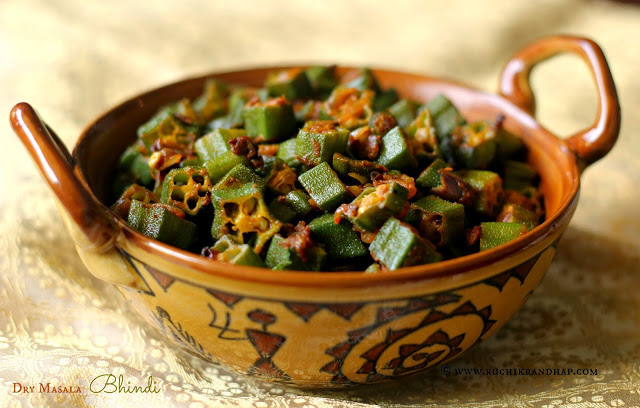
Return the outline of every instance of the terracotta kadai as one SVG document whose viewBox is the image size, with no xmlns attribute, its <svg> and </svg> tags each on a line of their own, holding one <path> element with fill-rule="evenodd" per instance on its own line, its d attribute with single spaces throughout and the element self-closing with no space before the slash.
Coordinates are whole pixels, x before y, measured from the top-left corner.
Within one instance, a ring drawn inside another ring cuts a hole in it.
<svg viewBox="0 0 640 408">
<path fill-rule="evenodd" d="M 154 240 L 135 231 L 106 207 L 109 179 L 118 157 L 136 136 L 136 128 L 167 103 L 185 97 L 197 97 L 207 79 L 215 77 L 231 83 L 259 86 L 273 67 L 209 75 L 178 82 L 135 97 L 106 112 L 84 130 L 71 155 L 52 130 L 45 125 L 30 105 L 19 102 L 10 113 L 11 125 L 32 156 L 58 200 L 60 211 L 81 257 L 90 272 L 100 279 L 116 284 L 136 312 L 166 335 L 168 340 L 202 358 L 240 373 L 303 387 L 332 387 L 375 383 L 405 377 L 453 359 L 493 334 L 516 313 L 543 277 L 577 205 L 581 170 L 610 152 L 617 138 L 620 126 L 620 108 L 614 83 L 602 50 L 591 40 L 566 35 L 542 39 L 517 52 L 507 63 L 500 78 L 500 95 L 489 94 L 449 81 L 403 73 L 373 69 L 382 86 L 396 88 L 402 97 L 425 101 L 439 93 L 447 95 L 469 121 L 505 114 L 504 128 L 522 137 L 529 150 L 528 162 L 539 172 L 546 213 L 545 222 L 530 232 L 502 246 L 479 253 L 434 264 L 409 267 L 385 274 L 364 274 L 360 272 L 290 272 L 232 265 L 213 261 Z M 532 68 L 546 59 L 565 51 L 579 55 L 590 68 L 598 91 L 598 111 L 593 125 L 562 141 L 535 120 L 535 100 L 528 81 Z M 340 66 L 339 73 L 351 69 Z"/>
</svg>

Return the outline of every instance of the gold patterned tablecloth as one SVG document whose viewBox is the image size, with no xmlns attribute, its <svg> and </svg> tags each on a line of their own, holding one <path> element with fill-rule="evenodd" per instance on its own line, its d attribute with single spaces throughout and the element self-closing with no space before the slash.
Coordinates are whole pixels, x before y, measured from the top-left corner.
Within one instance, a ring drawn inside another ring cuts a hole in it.
<svg viewBox="0 0 640 408">
<path fill-rule="evenodd" d="M 7 114 L 14 103 L 24 100 L 33 104 L 70 147 L 85 124 L 109 106 L 137 93 L 191 75 L 248 66 L 305 61 L 377 66 L 457 79 L 493 92 L 502 63 L 518 48 L 543 35 L 564 32 L 590 36 L 603 47 L 610 63 L 622 102 L 623 124 L 619 142 L 610 154 L 585 172 L 579 207 L 546 278 L 517 316 L 492 338 L 450 365 L 448 375 L 437 369 L 397 384 L 337 391 L 308 391 L 282 388 L 232 374 L 171 347 L 160 335 L 133 316 L 115 288 L 90 276 L 79 259 L 55 209 L 51 194 L 5 121 L 0 127 L 3 147 L 0 163 L 0 407 L 42 406 L 53 407 L 208 406 L 297 407 L 431 406 L 464 407 L 640 407 L 640 164 L 640 82 L 637 78 L 640 58 L 640 6 L 602 1 L 422 1 L 376 2 L 368 1 L 172 2 L 3 0 L 0 4 L 0 111 Z M 574 57 L 559 57 L 537 69 L 532 79 L 538 96 L 540 121 L 559 134 L 569 134 L 591 123 L 596 111 L 595 91 L 586 68 Z M 162 391 L 154 394 L 96 394 L 86 391 L 90 380 L 103 373 L 122 374 L 125 382 L 145 386 L 150 375 Z M 44 384 L 81 388 L 81 394 L 15 393 L 16 383 L 22 386 Z M 519 369 L 572 369 L 595 369 L 587 375 L 519 375 Z M 459 369 L 498 369 L 493 376 Z"/>
</svg>

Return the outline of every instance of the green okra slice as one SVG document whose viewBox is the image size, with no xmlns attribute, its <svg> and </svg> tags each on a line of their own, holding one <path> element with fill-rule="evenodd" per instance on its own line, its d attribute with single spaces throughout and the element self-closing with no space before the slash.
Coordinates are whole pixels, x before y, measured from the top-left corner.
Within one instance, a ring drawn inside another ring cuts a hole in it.
<svg viewBox="0 0 640 408">
<path fill-rule="evenodd" d="M 131 202 L 135 201 L 142 202 L 143 204 L 156 203 L 159 201 L 156 195 L 146 188 L 137 184 L 132 184 L 124 191 L 120 197 L 110 208 L 123 219 L 127 219 L 130 211 Z"/>
<path fill-rule="evenodd" d="M 227 152 L 231 152 L 231 146 L 229 142 L 234 139 L 246 135 L 245 131 L 241 129 L 216 129 L 211 132 L 203 136 L 197 140 L 194 145 L 195 150 L 198 157 L 203 163 L 213 159 Z"/>
<path fill-rule="evenodd" d="M 276 158 L 284 160 L 290 167 L 294 168 L 298 168 L 302 166 L 302 163 L 298 160 L 296 152 L 297 138 L 291 138 L 281 143 L 276 154 Z"/>
<path fill-rule="evenodd" d="M 391 216 L 384 224 L 369 247 L 372 257 L 380 264 L 391 271 L 402 267 L 442 261 L 442 256 L 437 251 L 432 243 L 422 238 L 416 230 L 408 224 L 404 223 Z"/>
<path fill-rule="evenodd" d="M 496 247 L 515 239 L 527 231 L 527 227 L 523 223 L 509 222 L 481 222 L 480 251 L 481 251 Z"/>
<path fill-rule="evenodd" d="M 437 247 L 448 246 L 459 242 L 464 236 L 464 228 L 465 218 L 464 207 L 462 204 L 449 202 L 438 197 L 431 195 L 423 198 L 411 204 L 409 212 L 418 214 L 419 220 L 416 225 L 418 230 L 422 236 L 428 239 Z"/>
<path fill-rule="evenodd" d="M 318 96 L 323 96 L 331 92 L 332 89 L 336 87 L 338 83 L 335 72 L 335 66 L 313 66 L 308 68 L 305 72 L 313 90 Z"/>
<path fill-rule="evenodd" d="M 418 109 L 420 105 L 419 103 L 411 100 L 405 99 L 401 99 L 389 107 L 389 112 L 394 116 L 396 120 L 398 125 L 404 129 L 408 127 L 412 123 L 416 117 Z"/>
<path fill-rule="evenodd" d="M 413 152 L 416 159 L 420 162 L 432 161 L 443 156 L 440 151 L 439 143 L 435 128 L 433 126 L 431 114 L 429 110 L 425 109 L 419 113 L 415 120 L 410 123 L 406 130 L 407 137 L 413 148 Z"/>
<path fill-rule="evenodd" d="M 537 178 L 537 173 L 534 168 L 526 163 L 520 162 L 521 161 L 506 160 L 504 163 L 504 188 L 509 190 L 522 191 L 532 186 Z"/>
<path fill-rule="evenodd" d="M 211 79 L 206 81 L 203 94 L 194 101 L 193 107 L 198 114 L 201 122 L 207 122 L 215 118 L 226 114 L 228 109 L 228 101 L 229 89 L 226 83 L 217 79 Z"/>
<path fill-rule="evenodd" d="M 144 124 L 140 126 L 137 130 L 138 137 L 144 147 L 146 155 L 151 153 L 153 144 L 159 139 L 169 140 L 172 145 L 182 145 L 187 146 L 195 140 L 201 129 L 199 126 L 188 124 L 178 118 L 171 107 L 167 107 L 161 111 Z"/>
<path fill-rule="evenodd" d="M 372 106 L 374 112 L 380 112 L 386 110 L 399 100 L 399 96 L 397 92 L 393 87 L 388 89 L 377 93 L 373 101 Z"/>
<path fill-rule="evenodd" d="M 136 183 L 145 186 L 149 186 L 153 180 L 148 162 L 148 158 L 143 156 L 134 146 L 129 146 L 121 156 L 118 162 L 117 167 L 118 171 L 127 173 L 131 176 L 132 183 Z"/>
<path fill-rule="evenodd" d="M 258 95 L 257 90 L 258 89 L 246 87 L 241 87 L 233 90 L 230 95 L 229 100 L 229 113 L 226 122 L 229 128 L 242 127 L 244 123 L 243 112 L 246 104 Z"/>
<path fill-rule="evenodd" d="M 344 213 L 348 219 L 363 230 L 374 232 L 390 217 L 399 213 L 408 204 L 408 189 L 394 182 L 379 185 L 375 187 L 365 189 L 352 203 L 344 205 Z"/>
<path fill-rule="evenodd" d="M 289 137 L 296 131 L 297 127 L 296 121 L 292 105 L 285 99 L 281 97 L 277 97 L 262 102 L 256 98 L 247 103 L 243 111 L 243 116 L 246 134 L 258 141 L 273 141 Z"/>
<path fill-rule="evenodd" d="M 332 92 L 325 103 L 324 110 L 331 118 L 339 123 L 343 127 L 352 130 L 362 126 L 367 125 L 373 113 L 372 105 L 375 94 L 373 90 L 361 90 L 351 87 L 337 86 Z"/>
<path fill-rule="evenodd" d="M 270 96 L 275 97 L 284 96 L 287 100 L 292 101 L 297 99 L 306 98 L 312 94 L 312 87 L 306 74 L 301 68 L 291 68 L 293 69 L 282 70 L 268 74 L 265 84 L 265 88 L 267 89 Z"/>
<path fill-rule="evenodd" d="M 272 239 L 266 255 L 265 262 L 268 267 L 277 270 L 287 270 L 316 271 L 321 270 L 326 256 L 325 251 L 321 248 L 314 246 L 306 249 L 306 258 L 308 259 L 303 260 L 298 252 L 293 248 L 289 247 L 285 244 L 286 239 L 276 234 Z"/>
<path fill-rule="evenodd" d="M 324 211 L 332 211 L 341 204 L 349 200 L 350 194 L 345 186 L 334 171 L 327 162 L 322 162 L 321 164 L 307 171 L 299 176 L 299 181 L 320 208 Z"/>
<path fill-rule="evenodd" d="M 328 120 L 329 121 L 308 121 L 300 130 L 296 139 L 296 157 L 305 164 L 315 166 L 323 162 L 331 162 L 334 153 L 345 153 L 349 133 L 347 129 L 341 127 L 337 122 Z"/>
<path fill-rule="evenodd" d="M 485 168 L 494 160 L 496 153 L 496 133 L 492 124 L 485 120 L 481 120 L 472 123 L 456 127 L 451 133 L 451 143 L 456 161 L 466 168 L 471 169 Z"/>
<path fill-rule="evenodd" d="M 227 234 L 238 243 L 245 243 L 250 241 L 254 243 L 254 252 L 259 253 L 268 240 L 281 228 L 282 222 L 271 215 L 264 200 L 265 182 L 254 171 L 243 165 L 237 165 L 214 186 L 211 192 L 215 215 L 211 228 L 211 234 L 214 239 L 218 239 Z"/>
<path fill-rule="evenodd" d="M 265 267 L 265 264 L 258 254 L 255 253 L 250 245 L 246 244 L 237 244 L 233 239 L 228 236 L 224 236 L 220 239 L 219 239 L 211 249 L 216 252 L 215 259 L 219 261 L 227 262 L 233 264 L 260 267 Z"/>
<path fill-rule="evenodd" d="M 149 237 L 182 249 L 187 249 L 195 239 L 196 225 L 191 222 L 179 217 L 175 213 L 185 215 L 182 211 L 178 209 L 172 211 L 168 205 L 164 204 L 145 204 L 134 199 L 131 204 L 127 222 L 133 228 L 145 235 Z"/>
<path fill-rule="evenodd" d="M 333 214 L 324 214 L 310 222 L 309 226 L 313 240 L 323 244 L 328 257 L 331 259 L 341 259 L 354 258 L 366 255 L 369 252 L 360 239 L 357 233 L 352 230 L 351 223 L 346 220 L 340 220 L 339 224 L 335 224 L 335 219 Z"/>
<path fill-rule="evenodd" d="M 356 76 L 343 86 L 346 88 L 354 88 L 360 91 L 366 90 L 370 90 L 378 94 L 381 90 L 380 86 L 373 73 L 369 68 L 363 68 L 358 70 Z"/>
<path fill-rule="evenodd" d="M 372 161 L 351 159 L 348 157 L 339 153 L 334 153 L 332 162 L 333 168 L 339 175 L 344 176 L 351 175 L 353 174 L 365 177 L 366 182 L 370 179 L 371 172 L 385 172 L 388 170 L 386 167 Z"/>
<path fill-rule="evenodd" d="M 534 212 L 514 203 L 505 203 L 496 219 L 499 222 L 512 222 L 524 224 L 528 230 L 534 229 L 539 223 L 538 216 Z"/>
<path fill-rule="evenodd" d="M 311 197 L 302 191 L 298 190 L 295 190 L 288 193 L 285 197 L 285 203 L 292 208 L 295 212 L 297 217 L 301 218 L 305 216 L 310 213 L 313 209 L 310 203 Z"/>
<path fill-rule="evenodd" d="M 267 186 L 270 192 L 281 195 L 285 195 L 294 190 L 297 179 L 297 173 L 287 165 L 285 161 L 276 157 L 272 157 L 273 164 L 269 170 L 265 175 L 265 179 L 267 182 Z"/>
<path fill-rule="evenodd" d="M 441 140 L 448 136 L 457 126 L 464 125 L 466 122 L 458 110 L 448 98 L 442 94 L 439 94 L 428 102 L 425 106 L 430 111 L 437 134 L 440 140 Z"/>
<path fill-rule="evenodd" d="M 372 274 L 379 273 L 383 270 L 382 269 L 379 264 L 374 262 L 375 263 L 373 263 L 365 269 L 364 273 L 367 274 Z"/>
<path fill-rule="evenodd" d="M 498 158 L 503 160 L 515 155 L 525 150 L 525 145 L 521 138 L 504 129 L 500 120 L 500 125 L 497 127 L 495 140 L 497 145 L 496 154 Z"/>
<path fill-rule="evenodd" d="M 271 201 L 268 206 L 268 210 L 270 214 L 279 220 L 284 223 L 290 223 L 297 218 L 297 212 L 286 201 L 285 196 L 278 196 Z"/>
<path fill-rule="evenodd" d="M 206 169 L 195 167 L 184 167 L 170 170 L 163 181 L 161 197 L 161 202 L 172 205 L 179 208 L 189 215 L 194 216 L 200 211 L 202 207 L 210 203 L 211 199 L 211 195 L 210 191 L 212 187 L 210 179 Z"/>
<path fill-rule="evenodd" d="M 224 153 L 204 162 L 203 167 L 207 170 L 210 179 L 212 183 L 216 183 L 220 180 L 232 169 L 238 165 L 250 166 L 248 159 L 244 156 L 237 155 L 230 151 Z"/>
<path fill-rule="evenodd" d="M 382 137 L 382 145 L 377 162 L 377 163 L 386 167 L 389 169 L 402 170 L 414 168 L 417 164 L 408 145 L 404 132 L 398 125 L 388 132 Z"/>
<path fill-rule="evenodd" d="M 447 168 L 448 166 L 441 158 L 437 158 L 422 172 L 416 180 L 416 184 L 421 187 L 425 189 L 430 190 L 438 187 L 442 185 L 440 170 Z"/>
<path fill-rule="evenodd" d="M 473 187 L 476 191 L 473 201 L 472 207 L 478 214 L 489 217 L 495 217 L 498 211 L 503 195 L 502 180 L 498 174 L 490 171 L 482 170 L 461 170 L 452 173 Z"/>
</svg>

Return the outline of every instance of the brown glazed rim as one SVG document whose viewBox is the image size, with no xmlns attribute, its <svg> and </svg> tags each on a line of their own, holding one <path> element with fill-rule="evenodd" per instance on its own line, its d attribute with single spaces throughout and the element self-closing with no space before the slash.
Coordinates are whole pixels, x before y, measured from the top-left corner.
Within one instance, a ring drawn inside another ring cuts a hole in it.
<svg viewBox="0 0 640 408">
<path fill-rule="evenodd" d="M 160 257 L 177 265 L 193 269 L 207 275 L 234 280 L 300 287 L 357 287 L 376 286 L 394 282 L 432 279 L 457 275 L 501 261 L 516 253 L 539 245 L 570 219 L 577 203 L 580 171 L 605 155 L 613 146 L 619 133 L 620 113 L 617 93 L 603 51 L 592 41 L 581 37 L 555 36 L 537 41 L 518 52 L 505 64 L 500 81 L 500 96 L 481 92 L 455 81 L 438 80 L 425 76 L 378 70 L 376 72 L 413 78 L 473 91 L 476 96 L 496 99 L 517 122 L 532 124 L 567 158 L 567 171 L 556 177 L 569 178 L 571 188 L 556 212 L 532 231 L 508 243 L 489 250 L 432 264 L 407 267 L 388 273 L 366 274 L 361 271 L 351 272 L 311 272 L 277 271 L 265 268 L 239 266 L 208 259 L 149 238 L 129 227 L 127 223 L 105 207 L 93 193 L 78 162 L 81 150 L 91 145 L 86 136 L 106 118 L 126 115 L 130 108 L 139 102 L 139 98 L 220 74 L 211 74 L 174 83 L 136 96 L 107 111 L 84 129 L 73 152 L 72 166 L 68 159 L 68 153 L 59 139 L 41 120 L 30 105 L 23 103 L 16 105 L 11 113 L 11 123 L 14 130 L 24 143 L 57 196 L 96 250 L 110 249 L 123 233 L 128 245 L 132 245 L 151 255 Z M 581 57 L 591 69 L 599 95 L 596 122 L 590 127 L 565 140 L 556 138 L 534 120 L 535 101 L 529 83 L 529 73 L 537 63 L 564 52 L 571 52 Z M 249 75 L 262 69 L 225 72 L 224 74 Z"/>
</svg>

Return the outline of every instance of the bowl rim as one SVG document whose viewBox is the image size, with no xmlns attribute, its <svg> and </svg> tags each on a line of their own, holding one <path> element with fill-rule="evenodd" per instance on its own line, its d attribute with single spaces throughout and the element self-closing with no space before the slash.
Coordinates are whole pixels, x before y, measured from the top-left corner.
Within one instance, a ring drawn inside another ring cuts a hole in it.
<svg viewBox="0 0 640 408">
<path fill-rule="evenodd" d="M 363 271 L 290 271 L 231 264 L 206 258 L 199 255 L 164 243 L 148 237 L 130 227 L 124 220 L 112 211 L 96 197 L 85 176 L 81 160 L 82 152 L 91 145 L 90 136 L 96 137 L 101 131 L 94 131 L 102 122 L 119 115 L 125 115 L 130 108 L 139 104 L 141 98 L 182 86 L 190 82 L 198 82 L 217 77 L 238 74 L 251 74 L 256 72 L 310 66 L 310 64 L 261 66 L 236 70 L 215 71 L 202 75 L 189 77 L 139 93 L 108 109 L 91 121 L 82 131 L 72 151 L 74 172 L 91 197 L 96 202 L 114 218 L 121 233 L 116 242 L 116 247 L 123 248 L 119 239 L 123 239 L 151 256 L 158 256 L 169 262 L 197 271 L 203 279 L 217 277 L 234 280 L 300 287 L 352 287 L 377 286 L 402 281 L 430 280 L 457 276 L 493 264 L 510 256 L 540 244 L 571 216 L 579 198 L 580 174 L 575 156 L 563 141 L 540 124 L 532 115 L 500 95 L 483 91 L 457 81 L 395 70 L 372 68 L 373 73 L 400 75 L 412 80 L 439 84 L 472 92 L 477 97 L 492 98 L 509 110 L 508 117 L 520 123 L 535 125 L 535 130 L 544 134 L 544 138 L 554 142 L 567 159 L 570 171 L 562 173 L 556 177 L 570 179 L 570 189 L 555 212 L 537 227 L 512 241 L 491 249 L 435 263 L 400 268 L 390 272 L 370 274 Z M 336 65 L 341 70 L 351 70 L 359 68 L 345 65 Z M 502 273 L 504 269 L 497 269 L 495 274 Z M 167 274 L 175 274 L 170 269 Z"/>
</svg>

